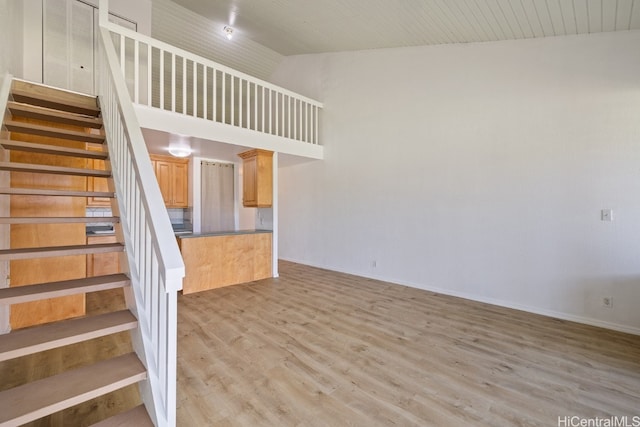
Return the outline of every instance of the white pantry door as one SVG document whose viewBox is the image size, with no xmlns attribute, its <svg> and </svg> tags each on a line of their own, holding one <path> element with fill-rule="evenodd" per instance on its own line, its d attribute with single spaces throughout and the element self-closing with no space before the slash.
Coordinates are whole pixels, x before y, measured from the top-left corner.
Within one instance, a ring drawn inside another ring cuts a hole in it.
<svg viewBox="0 0 640 427">
<path fill-rule="evenodd" d="M 49 85 L 88 94 L 95 94 L 95 85 L 97 73 L 97 46 L 98 10 L 93 6 L 78 0 L 44 0 L 43 27 L 43 83 Z M 109 13 L 109 20 L 131 30 L 136 31 L 137 24 L 124 18 Z"/>
<path fill-rule="evenodd" d="M 94 45 L 94 7 L 85 3 L 75 0 L 44 0 L 43 33 L 43 76 L 45 84 L 89 94 L 94 93 L 94 72 L 95 68 Z"/>
</svg>

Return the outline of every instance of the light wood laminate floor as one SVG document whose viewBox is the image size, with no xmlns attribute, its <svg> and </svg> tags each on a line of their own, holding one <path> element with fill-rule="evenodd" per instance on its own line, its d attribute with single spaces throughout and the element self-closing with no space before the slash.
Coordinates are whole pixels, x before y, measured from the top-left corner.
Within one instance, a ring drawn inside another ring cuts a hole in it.
<svg viewBox="0 0 640 427">
<path fill-rule="evenodd" d="M 558 417 L 573 416 L 583 417 L 640 416 L 640 337 L 629 335 L 381 282 L 289 263 L 281 262 L 281 277 L 179 297 L 178 352 L 178 426 L 469 426 L 558 426 Z"/>
<path fill-rule="evenodd" d="M 572 323 L 367 279 L 281 261 L 281 277 L 178 297 L 178 427 L 216 426 L 558 426 L 558 416 L 600 417 L 613 416 L 640 416 L 640 337 Z M 103 350 L 116 354 L 130 351 L 131 347 L 126 333 L 0 363 L 0 390 L 104 358 Z M 139 404 L 137 389 L 131 388 L 36 421 L 31 426 L 82 426 Z M 90 314 L 124 306 L 121 292 L 107 291 L 88 296 L 87 307 Z"/>
</svg>

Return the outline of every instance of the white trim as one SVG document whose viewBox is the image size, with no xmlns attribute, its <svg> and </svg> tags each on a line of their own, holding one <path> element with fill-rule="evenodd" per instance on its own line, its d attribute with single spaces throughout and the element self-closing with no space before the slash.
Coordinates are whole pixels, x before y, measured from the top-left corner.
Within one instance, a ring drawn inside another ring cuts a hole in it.
<svg viewBox="0 0 640 427">
<path fill-rule="evenodd" d="M 324 159 L 324 146 L 297 141 L 274 135 L 267 134 L 257 131 L 202 119 L 162 110 L 157 108 L 134 104 L 134 108 L 141 127 L 161 131 L 172 134 L 180 134 L 202 139 L 221 142 L 229 144 L 245 146 L 249 148 L 256 148 L 314 159 Z"/>
<path fill-rule="evenodd" d="M 533 307 L 492 298 L 488 298 L 461 292 L 394 279 L 373 276 L 329 267 L 291 258 L 284 257 L 280 257 L 281 260 L 351 275 L 410 287 L 436 293 L 465 299 L 478 302 L 540 315 L 548 317 L 602 328 L 611 330 L 640 336 L 640 328 L 576 315 Z"/>
<path fill-rule="evenodd" d="M 278 215 L 278 199 L 278 170 L 279 152 L 274 152 L 272 160 L 273 175 L 272 178 L 272 277 L 276 278 L 279 277 L 278 264 L 278 232 L 279 228 Z"/>
<path fill-rule="evenodd" d="M 199 233 L 201 230 L 201 161 L 204 158 L 193 156 L 192 159 L 192 198 L 191 209 L 192 233 Z"/>
</svg>

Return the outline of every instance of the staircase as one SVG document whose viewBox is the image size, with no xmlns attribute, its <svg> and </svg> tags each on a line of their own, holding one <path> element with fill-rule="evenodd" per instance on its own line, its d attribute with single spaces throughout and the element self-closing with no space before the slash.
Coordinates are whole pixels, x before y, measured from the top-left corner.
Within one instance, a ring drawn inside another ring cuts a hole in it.
<svg viewBox="0 0 640 427">
<path fill-rule="evenodd" d="M 77 185 L 62 189 L 64 183 L 86 182 L 88 178 L 110 178 L 109 156 L 102 127 L 101 113 L 95 98 L 20 81 L 13 81 L 0 136 L 0 174 L 11 175 L 11 184 L 0 188 L 0 204 L 9 214 L 0 217 L 0 230 L 11 233 L 11 247 L 0 247 L 0 263 L 9 261 L 12 287 L 0 288 L 0 306 L 10 307 L 12 332 L 0 336 L 0 390 L 6 386 L 8 373 L 22 379 L 14 387 L 0 391 L 0 426 L 34 425 L 45 416 L 45 425 L 64 425 L 149 426 L 153 424 L 139 396 L 118 398 L 118 392 L 132 387 L 147 378 L 147 371 L 132 348 L 129 332 L 138 329 L 138 320 L 128 308 L 132 306 L 125 258 L 121 257 L 122 272 L 86 278 L 86 256 L 124 251 L 123 243 L 86 244 L 86 239 L 70 242 L 71 236 L 82 235 L 86 224 L 97 221 L 84 215 L 87 197 L 111 198 L 113 216 L 99 221 L 113 223 L 118 243 L 123 241 L 114 192 L 90 191 Z M 85 301 L 109 292 L 118 292 L 126 298 L 126 307 L 108 307 L 100 313 L 85 312 Z M 72 206 L 81 206 L 79 215 L 55 215 L 59 206 L 63 212 Z M 105 161 L 106 171 L 77 166 L 94 164 L 93 160 Z M 26 283 L 19 283 L 16 271 L 25 272 Z M 103 144 L 102 152 L 89 149 L 87 145 Z M 60 274 L 76 276 L 59 280 Z M 39 272 L 45 280 L 35 280 Z"/>
</svg>

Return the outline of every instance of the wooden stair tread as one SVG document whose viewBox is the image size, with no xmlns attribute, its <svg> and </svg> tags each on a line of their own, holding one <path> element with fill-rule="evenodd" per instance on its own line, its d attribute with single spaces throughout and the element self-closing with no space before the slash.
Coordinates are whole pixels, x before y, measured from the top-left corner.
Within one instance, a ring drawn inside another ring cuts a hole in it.
<svg viewBox="0 0 640 427">
<path fill-rule="evenodd" d="M 11 93 L 13 100 L 22 103 L 26 103 L 43 107 L 80 114 L 97 117 L 100 113 L 96 98 L 91 96 L 54 88 L 34 83 L 27 82 L 13 79 Z"/>
<path fill-rule="evenodd" d="M 58 123 L 90 128 L 99 129 L 103 127 L 103 122 L 101 118 L 90 116 L 81 115 L 64 111 L 11 101 L 7 101 L 7 107 L 13 116 L 18 116 L 22 117 L 49 121 Z"/>
<path fill-rule="evenodd" d="M 112 198 L 116 196 L 113 192 L 101 192 L 81 191 L 65 190 L 43 189 L 21 188 L 8 188 L 0 188 L 0 194 L 13 195 L 47 196 L 57 196 L 80 197 L 95 197 Z"/>
<path fill-rule="evenodd" d="M 155 427 L 145 408 L 142 404 L 132 409 L 109 418 L 92 425 L 92 427 Z"/>
<path fill-rule="evenodd" d="M 82 293 L 94 292 L 128 286 L 130 285 L 130 279 L 125 275 L 121 273 L 83 278 L 21 286 L 17 286 L 0 289 L 0 304 L 13 304 L 33 301 L 77 294 Z"/>
<path fill-rule="evenodd" d="M 4 391 L 0 392 L 0 426 L 13 426 L 23 424 L 70 407 L 145 379 L 147 375 L 143 365 L 134 353 L 130 353 L 118 357 L 66 372 Z"/>
<path fill-rule="evenodd" d="M 0 217 L 0 224 L 43 224 L 66 223 L 86 223 L 103 222 L 116 223 L 120 222 L 120 217 Z"/>
<path fill-rule="evenodd" d="M 129 310 L 123 310 L 99 315 L 56 322 L 36 327 L 19 330 L 0 336 L 0 362 L 31 354 L 80 342 L 132 329 L 137 326 L 137 320 Z"/>
<path fill-rule="evenodd" d="M 44 173 L 64 175 L 84 176 L 101 177 L 107 178 L 111 176 L 111 172 L 112 171 L 82 168 L 74 168 L 26 163 L 6 162 L 0 162 L 0 170 L 14 171 L 19 172 Z"/>
<path fill-rule="evenodd" d="M 8 131 L 13 132 L 63 139 L 77 141 L 99 143 L 104 143 L 105 137 L 102 135 L 93 134 L 80 131 L 71 130 L 36 124 L 23 122 L 18 122 L 11 120 L 5 120 L 4 125 Z"/>
<path fill-rule="evenodd" d="M 103 151 L 96 151 L 59 146 L 47 144 L 41 144 L 21 141 L 7 140 L 0 140 L 0 145 L 6 149 L 27 152 L 31 152 L 64 156 L 88 158 L 95 159 L 99 159 L 103 160 L 108 158 L 108 153 Z"/>
<path fill-rule="evenodd" d="M 30 248 L 8 249 L 0 250 L 0 261 L 36 258 L 64 256 L 92 254 L 114 252 L 120 252 L 124 250 L 124 246 L 119 243 L 107 243 L 103 244 L 79 245 Z"/>
</svg>

